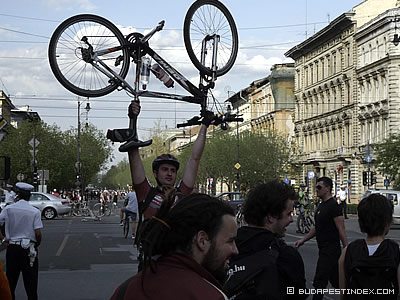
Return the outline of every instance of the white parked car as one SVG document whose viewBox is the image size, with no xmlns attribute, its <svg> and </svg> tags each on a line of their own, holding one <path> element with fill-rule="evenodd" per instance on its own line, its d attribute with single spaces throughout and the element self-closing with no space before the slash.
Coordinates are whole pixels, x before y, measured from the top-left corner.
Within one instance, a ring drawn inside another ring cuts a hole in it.
<svg viewBox="0 0 400 300">
<path fill-rule="evenodd" d="M 71 208 L 67 200 L 59 198 L 53 195 L 48 193 L 36 192 L 32 192 L 30 198 L 29 203 L 40 210 L 42 215 L 46 219 L 53 219 L 59 215 L 70 214 Z M 3 202 L 1 202 L 0 207 L 2 210 L 6 204 Z"/>
<path fill-rule="evenodd" d="M 380 194 L 384 196 L 392 202 L 394 206 L 393 219 L 393 224 L 400 224 L 400 191 L 395 190 L 383 189 L 381 190 L 366 190 L 361 198 L 361 201 L 371 194 L 375 194 L 376 193 Z"/>
</svg>

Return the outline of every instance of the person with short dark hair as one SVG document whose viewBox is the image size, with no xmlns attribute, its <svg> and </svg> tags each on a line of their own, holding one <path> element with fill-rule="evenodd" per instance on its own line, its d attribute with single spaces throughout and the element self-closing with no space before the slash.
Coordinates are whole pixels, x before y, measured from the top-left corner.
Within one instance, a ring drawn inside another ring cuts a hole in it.
<svg viewBox="0 0 400 300">
<path fill-rule="evenodd" d="M 174 206 L 175 193 L 171 193 L 163 203 L 158 213 L 145 223 L 143 229 L 145 233 L 142 243 L 144 258 L 143 270 L 121 285 L 114 293 L 110 300 L 122 299 L 153 300 L 191 299 L 196 300 L 223 300 L 227 298 L 222 291 L 222 283 L 225 278 L 230 258 L 238 253 L 235 242 L 237 227 L 233 208 L 226 202 L 204 194 L 192 194 L 183 198 Z"/>
<path fill-rule="evenodd" d="M 40 211 L 28 203 L 31 193 L 34 187 L 29 184 L 20 182 L 16 184 L 17 191 L 17 203 L 7 206 L 0 212 L 0 224 L 5 224 L 5 237 L 0 232 L 0 239 L 7 245 L 6 260 L 6 274 L 9 281 L 12 297 L 15 300 L 15 291 L 20 273 L 22 272 L 24 281 L 25 290 L 29 300 L 38 300 L 37 292 L 38 280 L 38 262 L 37 255 L 38 247 L 41 241 L 42 237 L 40 228 L 43 228 Z"/>
<path fill-rule="evenodd" d="M 340 242 L 342 242 L 343 247 L 347 247 L 347 238 L 345 230 L 344 219 L 342 209 L 337 202 L 332 196 L 333 181 L 327 177 L 319 177 L 316 182 L 317 196 L 321 199 L 321 203 L 319 204 L 315 213 L 315 225 L 306 236 L 295 242 L 295 247 L 299 247 L 315 236 L 319 250 L 319 255 L 316 270 L 314 277 L 313 286 L 317 289 L 325 289 L 330 281 L 333 287 L 338 288 L 339 286 L 338 261 L 341 254 L 341 249 Z M 313 296 L 313 300 L 323 299 L 323 294 L 318 293 Z"/>
<path fill-rule="evenodd" d="M 248 194 L 243 206 L 243 214 L 247 226 L 243 226 L 239 228 L 236 241 L 240 255 L 232 258 L 231 264 L 238 260 L 257 252 L 265 250 L 265 256 L 267 256 L 267 251 L 275 241 L 279 246 L 279 255 L 276 261 L 278 273 L 276 276 L 278 280 L 280 299 L 305 299 L 308 295 L 299 295 L 298 289 L 305 289 L 306 285 L 304 266 L 303 260 L 296 249 L 287 245 L 281 238 L 285 236 L 287 226 L 292 223 L 293 201 L 299 197 L 292 187 L 278 180 L 274 180 L 267 183 L 259 184 L 252 188 Z M 262 293 L 262 299 L 270 299 L 266 296 L 272 296 L 259 291 L 257 286 L 262 286 L 266 293 L 274 288 L 271 278 L 266 278 L 262 272 L 255 279 L 254 291 L 245 288 L 236 299 L 250 299 L 248 297 L 254 294 Z M 292 286 L 295 290 L 294 295 L 287 295 L 287 288 Z"/>
<path fill-rule="evenodd" d="M 400 279 L 400 253 L 398 244 L 395 241 L 385 238 L 389 231 L 392 223 L 393 209 L 393 203 L 384 196 L 379 194 L 372 194 L 359 202 L 358 209 L 358 220 L 360 231 L 367 234 L 366 239 L 359 239 L 352 242 L 343 250 L 339 260 L 339 276 L 341 289 L 350 288 L 353 280 L 352 275 L 352 267 L 358 267 L 356 262 L 362 261 L 364 265 L 368 264 L 368 273 L 373 274 L 372 269 L 381 266 L 386 270 L 381 274 L 386 274 L 390 276 L 383 279 L 391 287 L 395 290 L 395 294 L 381 296 L 382 299 L 396 299 L 399 291 Z M 359 288 L 371 288 L 373 283 L 369 281 L 364 282 L 365 286 L 359 286 Z M 351 295 L 343 294 L 340 299 L 353 299 Z M 383 285 L 376 288 L 386 288 Z M 358 281 L 358 285 L 364 283 Z M 388 271 L 390 266 L 391 271 Z"/>
</svg>

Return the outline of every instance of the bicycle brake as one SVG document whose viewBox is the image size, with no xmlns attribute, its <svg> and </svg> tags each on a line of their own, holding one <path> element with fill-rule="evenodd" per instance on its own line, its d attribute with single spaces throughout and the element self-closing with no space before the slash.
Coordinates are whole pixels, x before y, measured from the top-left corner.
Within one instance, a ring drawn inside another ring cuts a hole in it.
<svg viewBox="0 0 400 300">
<path fill-rule="evenodd" d="M 123 61 L 123 56 L 121 55 L 117 57 L 114 65 L 116 67 L 120 65 L 121 61 Z"/>
</svg>

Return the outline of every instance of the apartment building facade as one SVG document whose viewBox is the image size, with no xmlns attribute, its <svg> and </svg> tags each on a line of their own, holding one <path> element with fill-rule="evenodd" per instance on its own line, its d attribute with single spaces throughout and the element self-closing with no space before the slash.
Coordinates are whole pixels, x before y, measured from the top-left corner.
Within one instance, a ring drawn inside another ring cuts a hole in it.
<svg viewBox="0 0 400 300">
<path fill-rule="evenodd" d="M 378 31 L 372 28 L 371 21 L 381 13 L 398 4 L 397 0 L 380 1 L 374 0 L 366 0 L 348 12 L 341 15 L 335 19 L 327 26 L 305 41 L 289 50 L 285 55 L 294 59 L 296 71 L 295 82 L 295 137 L 297 147 L 301 149 L 301 161 L 303 165 L 303 177 L 310 179 L 310 189 L 314 190 L 315 178 L 322 176 L 328 176 L 334 180 L 336 189 L 340 184 L 347 184 L 351 189 L 352 197 L 358 199 L 365 189 L 362 184 L 362 171 L 365 170 L 364 150 L 368 140 L 365 132 L 383 131 L 391 121 L 386 117 L 384 96 L 391 88 L 387 71 L 388 63 L 383 63 L 389 59 L 378 55 L 377 51 L 385 52 L 389 47 L 389 30 L 380 30 L 386 33 L 378 38 Z M 374 118 L 369 114 L 373 112 L 371 107 L 375 107 Z M 362 59 L 364 59 L 364 67 L 359 68 Z M 367 98 L 376 102 L 366 104 Z M 374 78 L 373 84 L 369 84 L 370 78 Z M 378 95 L 378 97 L 369 98 L 369 95 Z M 393 81 L 396 73 L 392 71 Z M 359 43 L 366 44 L 360 48 Z"/>
</svg>

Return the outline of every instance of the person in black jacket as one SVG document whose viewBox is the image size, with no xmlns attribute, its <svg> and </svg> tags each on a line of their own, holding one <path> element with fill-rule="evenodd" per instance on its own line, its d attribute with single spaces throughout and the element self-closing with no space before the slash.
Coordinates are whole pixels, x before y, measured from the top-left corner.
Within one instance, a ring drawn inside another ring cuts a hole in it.
<svg viewBox="0 0 400 300">
<path fill-rule="evenodd" d="M 269 247 L 274 240 L 279 244 L 279 255 L 276 260 L 278 282 L 280 289 L 280 295 L 271 297 L 278 299 L 306 299 L 307 295 L 299 294 L 299 289 L 305 289 L 306 285 L 304 265 L 302 258 L 295 248 L 287 245 L 281 238 L 285 236 L 286 228 L 292 222 L 293 202 L 298 196 L 292 187 L 278 180 L 274 180 L 265 184 L 260 184 L 251 189 L 245 202 L 243 208 L 244 221 L 249 225 L 239 228 L 236 242 L 239 252 L 238 258 L 251 255 L 256 252 Z M 258 278 L 264 278 L 263 285 L 267 287 L 267 290 L 273 289 L 272 284 L 275 278 L 267 278 L 261 274 Z M 235 259 L 235 256 L 231 261 L 231 265 Z M 264 299 L 267 297 L 260 297 L 259 299 Z"/>
<path fill-rule="evenodd" d="M 398 299 L 400 280 L 400 255 L 399 246 L 396 241 L 385 238 L 388 233 L 392 223 L 393 207 L 393 203 L 384 196 L 379 194 L 371 194 L 360 202 L 358 206 L 358 219 L 360 230 L 367 235 L 365 239 L 358 239 L 350 243 L 343 251 L 339 260 L 339 286 L 342 291 L 349 289 L 356 290 L 366 289 L 377 293 L 381 290 L 386 290 L 387 294 L 372 295 L 363 294 L 361 295 L 356 295 L 349 293 L 342 293 L 341 299 Z"/>
</svg>

